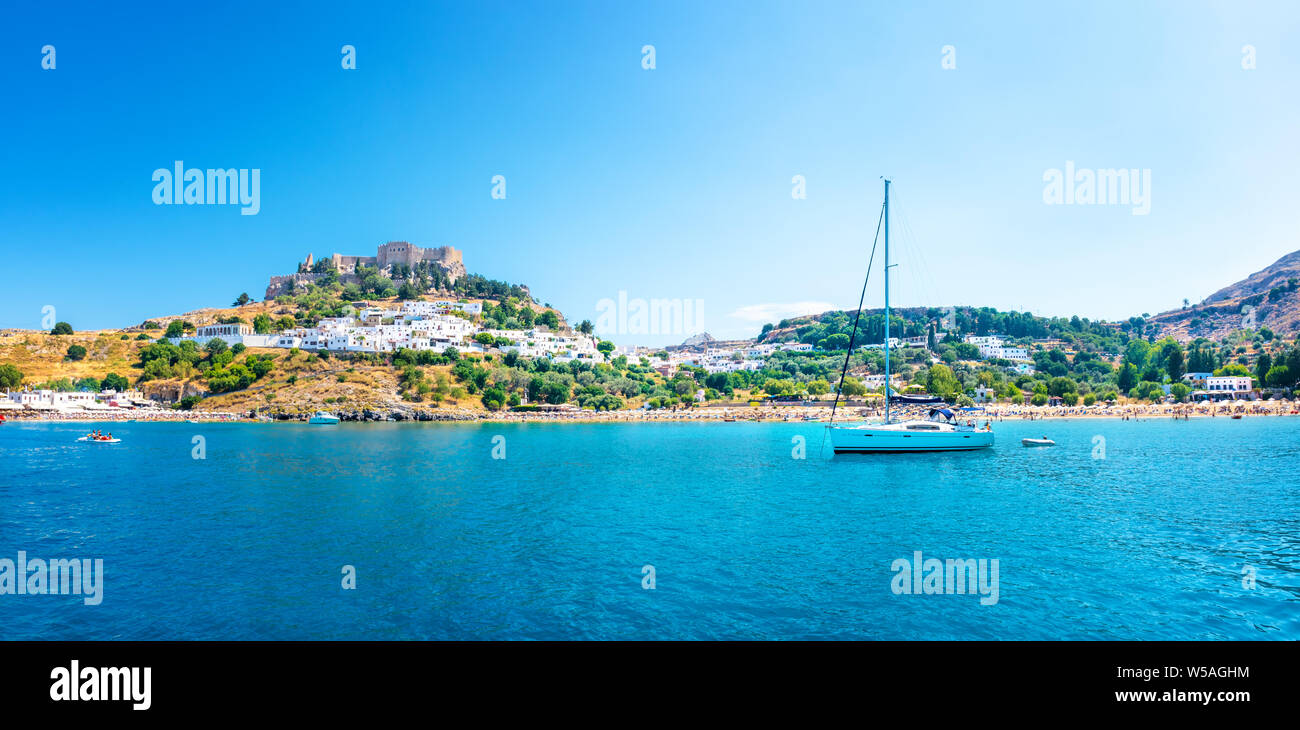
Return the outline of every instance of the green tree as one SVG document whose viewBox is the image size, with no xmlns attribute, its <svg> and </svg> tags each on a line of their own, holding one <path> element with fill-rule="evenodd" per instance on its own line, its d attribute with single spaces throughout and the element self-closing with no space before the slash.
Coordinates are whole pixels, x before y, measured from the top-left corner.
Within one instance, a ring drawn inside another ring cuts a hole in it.
<svg viewBox="0 0 1300 730">
<path fill-rule="evenodd" d="M 167 379 L 172 378 L 172 371 L 170 366 L 166 360 L 161 358 L 147 361 L 144 365 L 141 375 L 139 379 L 141 382 L 150 380 Z"/>
<path fill-rule="evenodd" d="M 484 392 L 481 399 L 483 405 L 491 411 L 498 411 L 505 405 L 506 397 L 505 393 L 500 388 L 494 387 L 489 387 Z"/>
<path fill-rule="evenodd" d="M 845 396 L 858 396 L 865 395 L 868 391 L 859 379 L 851 377 L 844 377 L 841 389 L 841 394 Z"/>
<path fill-rule="evenodd" d="M 1250 377 L 1251 373 L 1245 366 L 1235 362 L 1230 362 L 1212 372 L 1216 376 L 1231 376 Z"/>
<path fill-rule="evenodd" d="M 237 307 L 245 305 L 252 301 L 249 295 L 245 292 L 240 294 L 232 305 Z"/>
<path fill-rule="evenodd" d="M 424 292 L 422 288 L 416 283 L 414 279 L 408 279 L 397 289 L 397 295 L 399 299 L 406 300 L 414 300 L 420 298 Z"/>
<path fill-rule="evenodd" d="M 1273 365 L 1271 356 L 1266 352 L 1260 354 L 1256 363 L 1255 376 L 1262 387 L 1266 384 L 1267 374 Z"/>
<path fill-rule="evenodd" d="M 1186 372 L 1186 362 L 1182 347 L 1175 345 L 1174 349 L 1169 350 L 1166 360 L 1166 366 L 1171 382 L 1179 382 L 1182 377 Z"/>
<path fill-rule="evenodd" d="M 841 333 L 837 333 L 829 336 L 823 340 L 819 341 L 818 345 L 820 349 L 831 350 L 843 350 L 848 348 L 849 344 L 849 335 Z"/>
<path fill-rule="evenodd" d="M 1171 393 L 1177 402 L 1184 402 L 1191 390 L 1187 385 L 1181 382 L 1175 382 L 1171 387 Z"/>
<path fill-rule="evenodd" d="M 1151 344 L 1141 339 L 1134 339 L 1129 341 L 1125 349 L 1124 362 L 1131 364 L 1140 372 L 1147 366 L 1151 348 Z"/>
<path fill-rule="evenodd" d="M 928 392 L 948 400 L 955 397 L 962 389 L 961 383 L 947 365 L 936 363 L 931 367 L 927 376 L 926 386 Z"/>
<path fill-rule="evenodd" d="M 20 386 L 23 379 L 23 375 L 19 369 L 14 365 L 9 363 L 0 364 L 0 387 L 8 390 L 12 390 L 16 389 Z"/>
<path fill-rule="evenodd" d="M 1139 377 L 1137 368 L 1132 362 L 1126 362 L 1120 369 L 1117 378 L 1117 386 L 1121 392 L 1127 392 L 1137 385 Z"/>
<path fill-rule="evenodd" d="M 1267 372 L 1265 378 L 1260 380 L 1262 385 L 1267 385 L 1271 387 L 1287 387 L 1291 385 L 1294 380 L 1287 365 L 1273 365 Z"/>
<path fill-rule="evenodd" d="M 1052 396 L 1064 397 L 1065 393 L 1077 393 L 1078 389 L 1078 385 L 1073 379 L 1064 376 L 1052 378 L 1048 383 L 1048 393 Z"/>
<path fill-rule="evenodd" d="M 111 390 L 120 392 L 129 389 L 129 383 L 126 378 L 110 371 L 105 377 L 101 383 L 101 387 L 105 390 Z"/>
<path fill-rule="evenodd" d="M 80 345 L 74 344 L 68 347 L 66 353 L 67 358 L 74 361 L 79 361 L 84 359 L 87 353 L 86 348 Z"/>
<path fill-rule="evenodd" d="M 606 360 L 608 360 L 610 353 L 614 350 L 615 346 L 613 342 L 602 340 L 597 345 L 597 350 L 602 353 Z"/>
<path fill-rule="evenodd" d="M 73 329 L 69 323 L 65 322 L 57 322 L 51 331 L 51 335 L 70 335 L 74 333 Z"/>
</svg>

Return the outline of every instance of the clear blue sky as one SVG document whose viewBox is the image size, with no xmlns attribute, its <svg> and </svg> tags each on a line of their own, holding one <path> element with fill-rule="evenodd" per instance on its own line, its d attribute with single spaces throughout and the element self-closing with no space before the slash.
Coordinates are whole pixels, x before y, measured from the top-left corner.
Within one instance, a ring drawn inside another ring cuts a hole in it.
<svg viewBox="0 0 1300 730">
<path fill-rule="evenodd" d="M 1114 319 L 1195 301 L 1300 247 L 1300 115 L 1299 11 L 1295 2 L 1235 3 L 533 2 L 476 2 L 156 4 L 24 3 L 6 10 L 0 33 L 0 170 L 0 247 L 4 255 L 0 327 L 37 327 L 45 304 L 78 329 L 110 327 L 230 301 L 243 290 L 259 298 L 270 274 L 289 273 L 308 252 L 368 254 L 387 239 L 461 247 L 470 271 L 527 285 L 573 320 L 596 317 L 598 300 L 618 297 L 702 299 L 704 327 L 718 337 L 753 335 L 767 313 L 856 303 L 881 197 L 880 175 L 892 175 L 911 235 L 898 236 L 895 304 L 981 305 Z M 247 217 L 231 206 L 154 206 L 151 173 L 180 159 L 188 166 L 260 168 L 261 212 Z M 1086 168 L 1150 168 L 1151 213 L 1135 217 L 1128 206 L 1051 206 L 1043 204 L 1043 172 L 1071 161 Z M 343 44 L 357 47 L 357 70 L 339 66 Z M 506 176 L 508 199 L 491 199 L 491 177 Z M 807 178 L 807 200 L 791 199 L 792 176 Z M 41 69 L 41 47 L 56 46 L 56 70 Z M 656 70 L 640 66 L 645 44 L 656 46 Z M 941 68 L 944 45 L 956 48 L 956 70 Z M 1256 69 L 1241 68 L 1246 44 L 1256 48 Z M 681 338 L 612 338 L 657 343 Z"/>
</svg>

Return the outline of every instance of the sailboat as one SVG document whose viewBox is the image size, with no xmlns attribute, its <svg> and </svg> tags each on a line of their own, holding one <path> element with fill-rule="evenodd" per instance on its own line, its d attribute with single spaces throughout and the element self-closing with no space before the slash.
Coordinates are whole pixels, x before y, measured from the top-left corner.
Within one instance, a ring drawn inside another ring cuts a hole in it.
<svg viewBox="0 0 1300 730">
<path fill-rule="evenodd" d="M 951 410 L 941 407 L 930 408 L 927 419 L 895 420 L 891 411 L 890 360 L 890 325 L 889 272 L 891 267 L 889 249 L 889 196 L 891 180 L 886 179 L 882 215 L 884 234 L 885 321 L 884 340 L 884 369 L 885 413 L 884 422 L 834 426 L 834 405 L 829 428 L 834 453 L 888 453 L 969 451 L 992 447 L 994 436 L 989 425 L 980 430 L 972 424 L 963 424 L 955 418 Z M 842 385 L 852 353 L 862 306 L 861 300 L 841 378 Z M 865 297 L 866 282 L 862 290 Z"/>
</svg>

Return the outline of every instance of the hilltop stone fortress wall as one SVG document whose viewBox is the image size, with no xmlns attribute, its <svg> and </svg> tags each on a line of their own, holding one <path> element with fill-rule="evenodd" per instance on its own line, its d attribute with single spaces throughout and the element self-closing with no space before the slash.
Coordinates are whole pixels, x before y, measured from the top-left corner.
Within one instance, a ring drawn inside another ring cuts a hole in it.
<svg viewBox="0 0 1300 730">
<path fill-rule="evenodd" d="M 363 256 L 332 254 L 330 260 L 337 271 L 342 283 L 360 283 L 355 273 L 358 265 L 374 267 L 385 273 L 394 265 L 414 266 L 417 262 L 426 261 L 436 263 L 445 271 L 452 282 L 466 274 L 462 251 L 450 246 L 424 248 L 402 241 L 391 241 L 379 245 L 375 256 Z M 305 262 L 299 264 L 297 273 L 271 277 L 265 295 L 265 299 L 272 299 L 281 294 L 289 293 L 299 286 L 304 286 L 326 276 L 311 271 L 314 263 L 312 255 L 308 254 Z"/>
</svg>

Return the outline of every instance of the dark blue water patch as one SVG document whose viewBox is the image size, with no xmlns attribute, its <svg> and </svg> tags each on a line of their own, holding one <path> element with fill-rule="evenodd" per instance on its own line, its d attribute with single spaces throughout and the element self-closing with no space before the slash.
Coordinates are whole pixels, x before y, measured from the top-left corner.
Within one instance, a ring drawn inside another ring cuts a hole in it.
<svg viewBox="0 0 1300 730">
<path fill-rule="evenodd" d="M 0 558 L 103 558 L 105 599 L 96 607 L 67 595 L 0 595 L 0 621 L 9 639 L 620 639 L 741 638 L 770 639 L 1300 639 L 1300 482 L 1295 476 L 1300 420 L 1256 417 L 1240 420 L 999 422 L 996 447 L 980 453 L 831 456 L 822 424 L 345 424 L 325 427 L 282 424 L 112 424 L 122 443 L 110 446 L 76 443 L 86 424 L 5 424 L 0 431 Z M 978 594 L 895 594 L 891 566 L 918 551 L 926 558 L 999 560 L 998 601 L 984 606 Z M 1055 448 L 1023 449 L 1020 438 L 1047 434 Z M 341 588 L 344 565 L 356 567 L 356 590 Z M 643 589 L 643 566 L 654 566 L 655 589 Z M 493 459 L 496 436 L 504 437 L 505 459 Z M 198 435 L 206 458 L 194 459 Z"/>
</svg>

